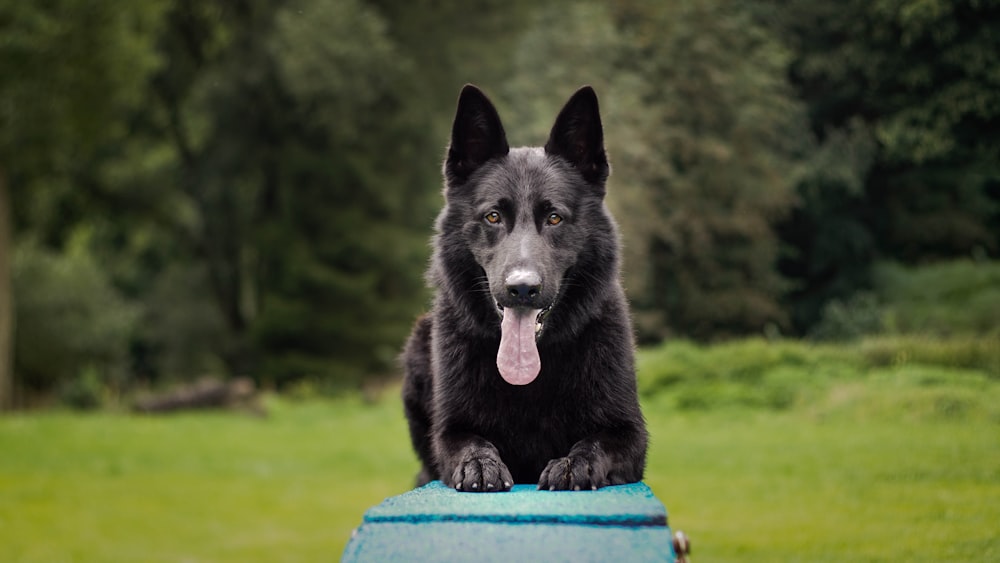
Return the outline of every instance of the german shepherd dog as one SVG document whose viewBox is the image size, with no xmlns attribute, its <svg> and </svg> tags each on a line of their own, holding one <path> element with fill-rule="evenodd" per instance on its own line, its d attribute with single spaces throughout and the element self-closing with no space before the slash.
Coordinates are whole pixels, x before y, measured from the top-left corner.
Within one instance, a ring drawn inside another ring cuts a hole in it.
<svg viewBox="0 0 1000 563">
<path fill-rule="evenodd" d="M 585 490 L 639 481 L 643 477 L 648 436 L 638 403 L 632 327 L 620 279 L 618 231 L 604 203 L 609 168 L 596 94 L 589 86 L 576 91 L 560 112 L 544 147 L 509 148 L 499 115 L 490 100 L 476 87 L 468 84 L 461 92 L 443 171 L 445 206 L 438 216 L 428 279 L 437 292 L 431 312 L 418 320 L 402 354 L 405 371 L 403 398 L 412 442 L 422 464 L 418 485 L 438 478 L 459 491 L 506 491 L 516 483 L 535 483 L 544 490 Z"/>
</svg>

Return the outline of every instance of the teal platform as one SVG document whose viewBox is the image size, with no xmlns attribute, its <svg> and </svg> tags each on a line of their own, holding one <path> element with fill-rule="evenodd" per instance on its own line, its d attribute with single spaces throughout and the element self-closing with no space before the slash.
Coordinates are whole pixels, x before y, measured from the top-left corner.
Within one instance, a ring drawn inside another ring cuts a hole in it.
<svg viewBox="0 0 1000 563">
<path fill-rule="evenodd" d="M 496 561 L 676 561 L 665 509 L 645 484 L 640 483 L 602 488 L 597 491 L 561 492 L 539 491 L 532 485 L 517 485 L 508 493 L 464 493 L 455 491 L 436 481 L 423 487 L 388 499 L 367 511 L 360 527 L 356 530 L 343 555 L 342 562 L 461 561 L 491 562 Z"/>
</svg>

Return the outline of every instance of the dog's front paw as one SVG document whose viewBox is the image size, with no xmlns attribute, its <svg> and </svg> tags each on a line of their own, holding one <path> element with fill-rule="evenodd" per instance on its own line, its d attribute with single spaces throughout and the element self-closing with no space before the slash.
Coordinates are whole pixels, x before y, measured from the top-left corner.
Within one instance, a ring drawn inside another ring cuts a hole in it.
<svg viewBox="0 0 1000 563">
<path fill-rule="evenodd" d="M 551 460 L 541 474 L 538 486 L 539 490 L 594 490 L 609 485 L 606 470 L 603 463 L 580 456 L 571 456 Z"/>
<path fill-rule="evenodd" d="M 492 456 L 474 456 L 465 459 L 457 465 L 451 476 L 449 485 L 459 491 L 474 492 L 494 492 L 511 490 L 513 479 L 509 470 L 503 462 Z"/>
</svg>

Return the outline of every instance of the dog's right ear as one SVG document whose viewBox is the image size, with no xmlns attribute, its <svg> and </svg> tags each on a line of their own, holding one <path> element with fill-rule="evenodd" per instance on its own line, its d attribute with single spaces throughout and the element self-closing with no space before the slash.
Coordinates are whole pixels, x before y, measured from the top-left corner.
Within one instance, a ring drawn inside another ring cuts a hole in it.
<svg viewBox="0 0 1000 563">
<path fill-rule="evenodd" d="M 494 106 L 482 91 L 473 85 L 467 83 L 461 91 L 444 169 L 449 184 L 461 184 L 481 165 L 492 158 L 507 155 L 509 149 L 504 130 L 497 112 Z"/>
</svg>

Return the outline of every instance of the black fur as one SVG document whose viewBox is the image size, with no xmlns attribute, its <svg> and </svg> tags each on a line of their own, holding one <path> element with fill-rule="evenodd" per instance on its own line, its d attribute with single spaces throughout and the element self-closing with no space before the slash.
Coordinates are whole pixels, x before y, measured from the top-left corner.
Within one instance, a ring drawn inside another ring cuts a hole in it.
<svg viewBox="0 0 1000 563">
<path fill-rule="evenodd" d="M 543 489 L 588 489 L 639 481 L 643 475 L 648 438 L 637 397 L 632 329 L 619 276 L 618 232 L 603 202 L 609 169 L 595 91 L 586 86 L 574 94 L 558 116 L 545 147 L 510 149 L 495 107 L 480 90 L 468 84 L 461 93 L 444 170 L 446 203 L 437 220 L 433 259 L 427 276 L 437 292 L 431 313 L 419 319 L 404 351 L 405 375 L 403 397 L 413 445 L 423 465 L 418 483 L 440 478 L 449 486 L 465 491 L 506 491 L 515 483 L 536 483 Z M 541 368 L 536 378 L 526 385 L 510 385 L 501 376 L 496 363 L 501 336 L 500 310 L 512 315 L 514 310 L 543 310 L 544 327 L 536 339 Z M 513 290 L 509 275 L 529 270 L 539 282 L 531 292 Z"/>
</svg>

